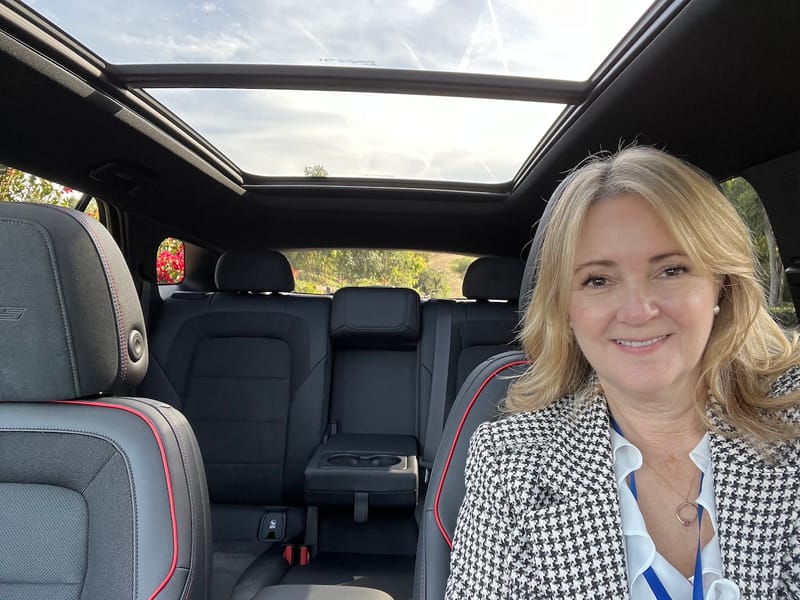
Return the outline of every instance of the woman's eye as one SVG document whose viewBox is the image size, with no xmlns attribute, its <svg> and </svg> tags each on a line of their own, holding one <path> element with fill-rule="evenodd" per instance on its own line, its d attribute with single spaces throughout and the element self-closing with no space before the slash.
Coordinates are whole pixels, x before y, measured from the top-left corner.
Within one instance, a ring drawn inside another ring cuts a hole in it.
<svg viewBox="0 0 800 600">
<path fill-rule="evenodd" d="M 589 287 L 602 287 L 608 283 L 608 281 L 605 277 L 599 276 L 588 276 L 584 281 L 583 285 Z"/>
<path fill-rule="evenodd" d="M 662 270 L 661 274 L 668 278 L 676 277 L 683 274 L 688 272 L 688 267 L 681 265 L 667 267 Z"/>
</svg>

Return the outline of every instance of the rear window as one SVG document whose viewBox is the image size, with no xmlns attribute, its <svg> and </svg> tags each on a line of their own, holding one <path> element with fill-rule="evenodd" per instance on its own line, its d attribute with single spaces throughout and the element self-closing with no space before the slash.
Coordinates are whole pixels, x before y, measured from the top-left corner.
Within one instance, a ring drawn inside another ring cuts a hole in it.
<svg viewBox="0 0 800 600">
<path fill-rule="evenodd" d="M 402 287 L 415 289 L 423 299 L 461 297 L 461 284 L 466 268 L 477 258 L 468 255 L 399 250 L 350 249 L 284 251 L 290 263 L 295 277 L 295 292 L 315 294 L 331 294 L 340 288 L 350 286 L 381 286 Z"/>
</svg>

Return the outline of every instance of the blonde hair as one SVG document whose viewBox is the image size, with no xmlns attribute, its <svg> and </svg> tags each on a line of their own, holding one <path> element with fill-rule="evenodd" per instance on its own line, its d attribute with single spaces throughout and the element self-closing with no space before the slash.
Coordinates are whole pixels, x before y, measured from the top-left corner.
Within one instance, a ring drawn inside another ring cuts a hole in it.
<svg viewBox="0 0 800 600">
<path fill-rule="evenodd" d="M 800 404 L 800 392 L 777 398 L 766 397 L 776 377 L 800 361 L 797 336 L 782 330 L 768 313 L 748 230 L 732 205 L 706 175 L 690 165 L 662 151 L 648 147 L 631 147 L 610 155 L 595 157 L 572 173 L 555 205 L 545 230 L 538 260 L 538 276 L 519 336 L 532 363 L 525 373 L 511 385 L 505 407 L 510 412 L 538 410 L 568 394 L 583 398 L 595 393 L 593 371 L 576 343 L 567 319 L 575 254 L 584 219 L 591 205 L 600 199 L 632 194 L 650 203 L 692 262 L 721 285 L 718 313 L 701 360 L 702 382 L 722 409 L 720 416 L 740 435 L 746 435 L 762 443 L 795 437 L 798 431 L 774 417 L 774 411 Z M 697 409 L 708 427 L 706 395 L 699 394 Z"/>
</svg>

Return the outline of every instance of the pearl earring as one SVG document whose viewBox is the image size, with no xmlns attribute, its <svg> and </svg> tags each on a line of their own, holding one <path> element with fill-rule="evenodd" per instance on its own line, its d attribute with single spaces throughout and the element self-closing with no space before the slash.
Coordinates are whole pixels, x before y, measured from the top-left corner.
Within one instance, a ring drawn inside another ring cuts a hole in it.
<svg viewBox="0 0 800 600">
<path fill-rule="evenodd" d="M 713 308 L 713 313 L 715 316 L 719 314 L 720 312 L 720 307 L 719 305 L 715 305 Z"/>
</svg>

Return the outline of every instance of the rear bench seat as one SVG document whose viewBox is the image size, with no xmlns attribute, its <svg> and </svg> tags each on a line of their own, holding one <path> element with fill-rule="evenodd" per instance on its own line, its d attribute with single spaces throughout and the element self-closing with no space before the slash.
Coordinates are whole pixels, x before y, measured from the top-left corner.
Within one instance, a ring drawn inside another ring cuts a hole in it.
<svg viewBox="0 0 800 600">
<path fill-rule="evenodd" d="M 326 451 L 348 454 L 403 456 L 422 447 L 421 433 L 429 423 L 433 427 L 426 437 L 432 461 L 441 436 L 444 419 L 460 386 L 472 370 L 488 357 L 513 348 L 518 320 L 518 296 L 524 268 L 521 260 L 490 257 L 475 261 L 465 275 L 463 292 L 468 301 L 432 301 L 422 305 L 421 316 L 418 297 L 413 290 L 381 288 L 345 288 L 334 294 L 331 323 L 334 360 L 330 414 L 335 434 L 317 451 L 307 472 L 306 499 L 315 504 L 344 504 L 352 508 L 356 520 L 374 512 L 373 506 L 403 506 L 403 473 L 397 473 L 399 482 L 376 494 L 367 474 L 358 485 L 349 485 L 353 472 L 328 473 L 343 487 L 325 491 L 319 481 L 326 481 L 320 459 Z M 415 530 L 411 513 L 395 507 L 394 520 L 356 525 L 343 519 L 339 528 L 331 528 L 337 548 L 348 545 L 340 538 L 351 538 L 350 549 L 372 554 L 340 561 L 338 573 L 335 568 L 315 577 L 315 568 L 292 569 L 282 583 L 354 583 L 389 591 L 397 599 L 410 597 L 407 564 L 403 564 L 404 531 Z M 442 414 L 438 419 L 429 417 L 429 399 L 439 395 Z M 324 598 L 319 589 L 296 587 L 303 598 Z M 370 541 L 352 542 L 364 538 L 357 529 L 371 526 Z M 385 552 L 395 567 L 391 572 L 380 559 Z M 319 546 L 324 549 L 331 541 L 322 539 Z M 331 556 L 319 555 L 324 565 Z"/>
<path fill-rule="evenodd" d="M 178 293 L 164 302 L 151 339 L 151 367 L 141 391 L 182 409 L 197 432 L 208 471 L 215 540 L 214 598 L 238 600 L 273 597 L 279 590 L 269 584 L 280 583 L 284 593 L 328 593 L 319 584 L 375 587 L 400 598 L 410 597 L 417 528 L 412 515 L 418 492 L 417 456 L 424 449 L 432 461 L 447 411 L 461 383 L 474 366 L 513 343 L 522 264 L 510 259 L 484 258 L 474 262 L 464 277 L 463 292 L 469 301 L 429 301 L 422 306 L 415 291 L 397 288 L 343 288 L 331 298 L 287 295 L 295 284 L 287 261 L 280 253 L 228 251 L 220 257 L 216 271 L 217 293 Z M 284 540 L 302 541 L 306 505 L 319 508 L 318 539 L 313 532 L 304 539 L 320 550 L 308 566 L 289 567 L 280 554 L 280 543 L 269 550 L 256 533 L 270 534 L 261 526 L 277 514 L 283 516 Z M 367 456 L 366 469 L 346 464 L 338 471 L 322 459 L 335 455 Z M 380 467 L 385 456 L 401 456 L 404 467 Z"/>
<path fill-rule="evenodd" d="M 264 541 L 299 536 L 305 525 L 303 502 L 304 468 L 324 436 L 330 387 L 329 298 L 282 295 L 295 287 L 289 261 L 276 251 L 228 251 L 219 258 L 215 275 L 218 293 L 177 293 L 163 303 L 150 340 L 150 370 L 140 389 L 142 394 L 165 401 L 183 411 L 197 434 L 206 466 L 212 509 L 213 532 L 215 544 L 214 598 L 227 598 L 236 580 L 249 563 L 268 548 Z M 259 561 L 260 572 L 250 586 L 277 579 L 288 566 L 280 556 L 280 543 Z M 271 531 L 268 522 L 277 519 Z"/>
</svg>

